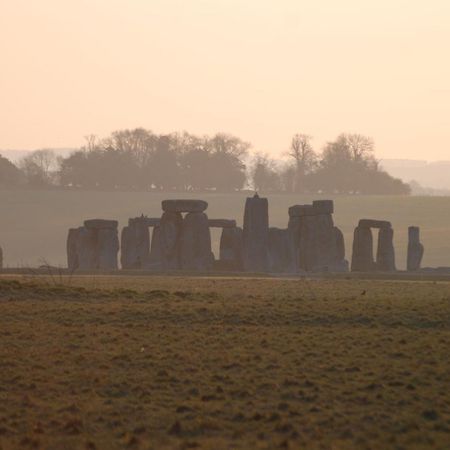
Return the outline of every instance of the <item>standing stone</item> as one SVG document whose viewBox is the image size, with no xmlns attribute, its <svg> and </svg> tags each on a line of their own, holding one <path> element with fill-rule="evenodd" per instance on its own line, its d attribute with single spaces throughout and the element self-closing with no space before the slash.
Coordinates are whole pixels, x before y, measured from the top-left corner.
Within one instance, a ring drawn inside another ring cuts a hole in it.
<svg viewBox="0 0 450 450">
<path fill-rule="evenodd" d="M 300 217 L 300 232 L 298 252 L 298 263 L 300 271 L 313 271 L 316 267 L 318 262 L 316 255 L 318 242 L 317 241 L 317 223 L 316 216 L 308 215 Z"/>
<path fill-rule="evenodd" d="M 161 256 L 162 268 L 165 270 L 176 270 L 180 269 L 180 243 L 183 220 L 181 213 L 177 212 L 164 212 L 161 219 L 160 226 L 160 234 Z"/>
<path fill-rule="evenodd" d="M 354 232 L 353 248 L 351 268 L 352 272 L 370 272 L 376 269 L 373 253 L 373 237 L 371 229 L 367 227 L 363 227 L 357 226 Z"/>
<path fill-rule="evenodd" d="M 395 252 L 393 242 L 393 238 L 394 232 L 392 228 L 380 228 L 378 236 L 377 256 L 376 263 L 377 270 L 385 272 L 391 272 L 396 270 L 395 263 Z"/>
<path fill-rule="evenodd" d="M 269 228 L 269 268 L 270 272 L 278 273 L 289 272 L 292 266 L 292 255 L 290 247 L 289 231 L 286 229 L 273 228 Z"/>
<path fill-rule="evenodd" d="M 254 272 L 266 272 L 269 267 L 268 249 L 269 235 L 268 204 L 267 198 L 260 198 L 257 194 L 252 198 L 247 198 L 245 206 L 243 234 L 243 250 L 244 270 Z"/>
<path fill-rule="evenodd" d="M 126 226 L 122 229 L 121 236 L 121 240 L 120 245 L 121 253 L 120 260 L 122 269 L 128 269 L 132 268 L 133 260 L 134 262 L 133 253 L 134 246 L 133 237 L 133 232 L 132 227 Z"/>
<path fill-rule="evenodd" d="M 106 228 L 98 230 L 97 242 L 98 262 L 98 269 L 103 270 L 118 270 L 118 258 L 119 244 L 118 233 L 117 228 Z"/>
<path fill-rule="evenodd" d="M 68 234 L 66 246 L 67 252 L 67 262 L 69 271 L 75 271 L 79 266 L 77 247 L 77 243 L 79 235 L 79 228 L 70 228 Z"/>
<path fill-rule="evenodd" d="M 161 234 L 160 225 L 153 228 L 151 240 L 151 246 L 149 260 L 147 267 L 150 269 L 158 270 L 161 269 L 162 260 L 161 239 Z"/>
<path fill-rule="evenodd" d="M 3 268 L 3 250 L 1 246 L 0 248 L 0 270 L 4 269 Z"/>
<path fill-rule="evenodd" d="M 407 271 L 416 271 L 420 270 L 423 256 L 424 252 L 424 247 L 420 241 L 420 228 L 412 226 L 408 228 L 408 239 L 407 262 Z"/>
<path fill-rule="evenodd" d="M 211 238 L 207 215 L 201 212 L 195 212 L 187 214 L 182 223 L 182 227 L 180 243 L 180 255 L 181 267 L 183 270 L 206 271 L 210 270 L 213 266 L 214 261 L 214 257 L 211 250 Z"/>
<path fill-rule="evenodd" d="M 336 255 L 336 259 L 338 262 L 341 261 L 345 260 L 345 244 L 344 237 L 342 232 L 339 228 L 335 226 L 334 229 L 334 238 Z"/>
<path fill-rule="evenodd" d="M 235 271 L 241 271 L 243 268 L 243 230 L 239 227 L 235 227 L 233 228 L 223 228 L 220 240 L 220 262 L 224 264 L 226 268 Z"/>
<path fill-rule="evenodd" d="M 78 230 L 77 248 L 78 262 L 78 267 L 80 270 L 84 270 L 88 271 L 97 269 L 98 265 L 97 238 L 97 233 L 95 229 L 89 229 L 85 227 L 79 227 Z"/>
</svg>

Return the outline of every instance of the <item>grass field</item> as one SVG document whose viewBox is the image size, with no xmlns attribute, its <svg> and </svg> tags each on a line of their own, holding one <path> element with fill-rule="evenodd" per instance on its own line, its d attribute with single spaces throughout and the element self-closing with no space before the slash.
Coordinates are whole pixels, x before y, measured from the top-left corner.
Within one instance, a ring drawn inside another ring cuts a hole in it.
<svg viewBox="0 0 450 450">
<path fill-rule="evenodd" d="M 161 213 L 161 201 L 166 198 L 185 197 L 201 197 L 209 202 L 208 215 L 212 218 L 234 218 L 241 225 L 246 194 L 199 194 L 191 196 L 185 194 L 117 192 L 16 191 L 12 192 L 0 191 L 0 244 L 4 249 L 6 265 L 18 267 L 35 266 L 41 263 L 43 258 L 52 265 L 66 265 L 65 244 L 68 228 L 81 225 L 84 219 L 97 217 L 118 219 L 121 227 L 127 224 L 128 218 L 143 214 L 159 217 Z M 412 225 L 421 226 L 425 249 L 424 265 L 435 266 L 450 266 L 450 197 L 350 197 L 335 197 L 335 222 L 344 232 L 347 249 L 347 258 L 351 258 L 352 232 L 360 218 L 376 218 L 390 220 L 395 228 L 395 242 L 399 269 L 405 267 L 407 236 L 407 226 Z M 286 227 L 288 219 L 287 211 L 289 206 L 310 202 L 320 196 L 269 195 L 269 206 L 270 222 L 272 226 Z M 213 235 L 215 248 L 217 252 L 219 232 L 215 231 Z"/>
<path fill-rule="evenodd" d="M 151 449 L 170 448 L 249 449 L 253 448 L 352 449 L 449 449 L 450 437 L 450 282 L 256 279 L 241 278 L 117 277 L 90 277 L 64 278 L 62 286 L 40 277 L 1 277 L 0 282 L 0 449 Z"/>
</svg>

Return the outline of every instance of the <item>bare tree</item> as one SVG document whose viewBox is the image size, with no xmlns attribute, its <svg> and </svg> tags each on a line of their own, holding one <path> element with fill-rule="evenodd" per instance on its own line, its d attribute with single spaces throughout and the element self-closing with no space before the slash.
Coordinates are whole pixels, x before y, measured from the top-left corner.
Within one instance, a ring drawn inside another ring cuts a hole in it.
<svg viewBox="0 0 450 450">
<path fill-rule="evenodd" d="M 305 134 L 295 134 L 292 139 L 290 148 L 288 155 L 294 159 L 296 170 L 296 190 L 301 191 L 304 187 L 304 179 L 306 174 L 312 170 L 317 160 L 317 156 L 312 147 L 311 143 L 312 137 Z"/>
<path fill-rule="evenodd" d="M 372 138 L 358 134 L 344 134 L 340 136 L 342 136 L 345 140 L 354 161 L 362 161 L 367 159 L 371 157 L 374 151 L 374 142 Z"/>
<path fill-rule="evenodd" d="M 54 175 L 56 169 L 57 159 L 54 151 L 46 149 L 41 149 L 33 152 L 23 157 L 19 164 L 19 166 L 26 178 L 28 184 L 35 186 L 47 186 L 53 183 Z"/>
</svg>

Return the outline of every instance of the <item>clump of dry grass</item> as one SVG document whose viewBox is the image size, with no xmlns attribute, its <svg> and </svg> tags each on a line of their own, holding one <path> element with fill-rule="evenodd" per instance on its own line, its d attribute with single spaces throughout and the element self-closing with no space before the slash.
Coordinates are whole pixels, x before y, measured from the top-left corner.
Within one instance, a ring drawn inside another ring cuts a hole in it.
<svg viewBox="0 0 450 450">
<path fill-rule="evenodd" d="M 55 286 L 38 278 L 28 281 L 9 279 L 0 281 L 0 448 L 109 449 L 134 448 L 299 448 L 326 449 L 447 448 L 450 437 L 450 360 L 447 355 L 450 342 L 450 284 L 442 283 L 366 281 L 179 278 L 99 277 L 93 290 L 89 278 L 75 277 L 70 285 Z"/>
</svg>

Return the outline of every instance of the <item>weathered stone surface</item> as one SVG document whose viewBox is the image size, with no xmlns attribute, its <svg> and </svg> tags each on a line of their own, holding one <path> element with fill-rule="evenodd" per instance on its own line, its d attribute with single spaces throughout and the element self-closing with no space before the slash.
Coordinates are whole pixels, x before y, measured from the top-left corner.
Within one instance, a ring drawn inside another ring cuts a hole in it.
<svg viewBox="0 0 450 450">
<path fill-rule="evenodd" d="M 97 269 L 98 265 L 97 238 L 97 233 L 95 229 L 89 229 L 85 227 L 80 227 L 78 230 L 77 248 L 78 262 L 78 266 L 79 270 L 93 270 Z"/>
<path fill-rule="evenodd" d="M 219 259 L 228 270 L 239 271 L 243 269 L 243 230 L 239 227 L 232 228 L 223 228 L 220 241 L 220 254 Z"/>
<path fill-rule="evenodd" d="M 119 244 L 118 233 L 117 229 L 109 228 L 98 230 L 97 242 L 98 262 L 98 269 L 103 270 L 118 270 L 118 258 Z"/>
<path fill-rule="evenodd" d="M 384 227 L 379 229 L 377 252 L 376 267 L 378 271 L 391 272 L 396 270 L 395 263 L 395 254 L 393 242 L 393 236 L 394 232 L 392 228 L 388 228 Z"/>
<path fill-rule="evenodd" d="M 243 252 L 244 268 L 246 271 L 259 272 L 265 272 L 269 269 L 268 246 L 269 231 L 268 208 L 268 202 L 267 198 L 260 198 L 257 194 L 252 198 L 247 198 L 245 206 L 243 234 Z"/>
<path fill-rule="evenodd" d="M 290 247 L 290 240 L 289 231 L 286 229 L 282 229 L 271 227 L 269 230 L 269 272 L 280 273 L 290 272 L 292 267 L 292 253 Z"/>
<path fill-rule="evenodd" d="M 288 227 L 289 245 L 291 256 L 291 265 L 290 272 L 321 272 L 326 271 L 328 272 L 343 271 L 348 269 L 348 262 L 345 261 L 345 248 L 344 241 L 341 231 L 334 226 L 331 214 L 312 214 L 294 215 L 300 211 L 297 212 L 290 216 Z M 329 203 L 327 208 L 330 209 Z M 322 211 L 326 211 L 324 207 Z"/>
<path fill-rule="evenodd" d="M 84 226 L 89 229 L 106 229 L 108 228 L 117 229 L 118 225 L 118 221 L 114 220 L 96 219 L 92 219 L 84 221 Z"/>
<path fill-rule="evenodd" d="M 166 200 L 162 201 L 162 208 L 164 212 L 183 213 L 188 212 L 186 213 L 193 212 L 202 212 L 206 210 L 208 206 L 207 202 L 202 200 L 182 199 L 176 200 Z"/>
<path fill-rule="evenodd" d="M 208 222 L 210 228 L 235 228 L 236 226 L 236 222 L 235 220 L 223 219 L 209 219 Z"/>
<path fill-rule="evenodd" d="M 315 208 L 311 205 L 295 205 L 291 207 L 290 207 L 288 211 L 290 217 L 292 217 L 313 216 L 317 214 L 317 212 Z"/>
<path fill-rule="evenodd" d="M 336 249 L 336 258 L 337 262 L 345 260 L 345 244 L 344 237 L 342 232 L 339 228 L 335 226 L 333 232 L 334 230 L 334 237 Z M 348 262 L 347 265 L 348 267 Z"/>
<path fill-rule="evenodd" d="M 183 270 L 204 271 L 208 271 L 213 267 L 214 259 L 211 249 L 211 238 L 207 215 L 200 212 L 196 212 L 187 214 L 182 223 L 182 227 L 180 245 L 180 253 L 181 267 Z"/>
<path fill-rule="evenodd" d="M 420 228 L 412 226 L 408 228 L 408 238 L 407 261 L 407 271 L 417 271 L 421 269 L 421 264 L 424 252 L 424 247 L 420 241 Z"/>
<path fill-rule="evenodd" d="M 385 228 L 392 228 L 392 226 L 390 222 L 381 220 L 365 219 L 361 219 L 359 222 L 358 226 L 361 228 L 376 228 L 380 229 Z"/>
<path fill-rule="evenodd" d="M 130 219 L 128 226 L 123 228 L 121 238 L 121 265 L 123 269 L 137 269 L 144 268 L 149 256 L 149 250 L 150 244 L 148 223 L 148 219 L 144 217 L 137 217 L 139 218 Z"/>
<path fill-rule="evenodd" d="M 139 217 L 129 219 L 128 224 L 131 226 L 135 224 L 137 222 L 144 225 L 149 228 L 151 227 L 155 227 L 160 225 L 160 218 L 150 218 L 143 216 Z"/>
<path fill-rule="evenodd" d="M 0 270 L 4 269 L 3 268 L 3 250 L 1 246 L 0 248 Z"/>
<path fill-rule="evenodd" d="M 183 220 L 181 213 L 177 212 L 164 212 L 161 219 L 160 226 L 161 263 L 164 270 L 176 270 L 181 268 L 180 263 L 180 244 Z"/>
<path fill-rule="evenodd" d="M 333 214 L 334 212 L 334 204 L 333 200 L 316 200 L 314 201 L 313 201 L 312 205 L 315 210 L 317 214 Z"/>
<path fill-rule="evenodd" d="M 376 269 L 373 253 L 373 237 L 371 227 L 363 227 L 357 226 L 354 232 L 353 248 L 351 268 L 352 272 L 370 272 Z"/>
<path fill-rule="evenodd" d="M 146 268 L 154 270 L 160 270 L 162 267 L 162 260 L 163 262 L 161 243 L 161 230 L 159 226 L 153 228 L 153 232 L 152 232 L 150 252 L 149 259 Z"/>
<path fill-rule="evenodd" d="M 66 245 L 68 270 L 72 271 L 76 270 L 79 266 L 77 248 L 77 244 L 79 232 L 79 228 L 71 228 L 69 230 Z"/>
</svg>

